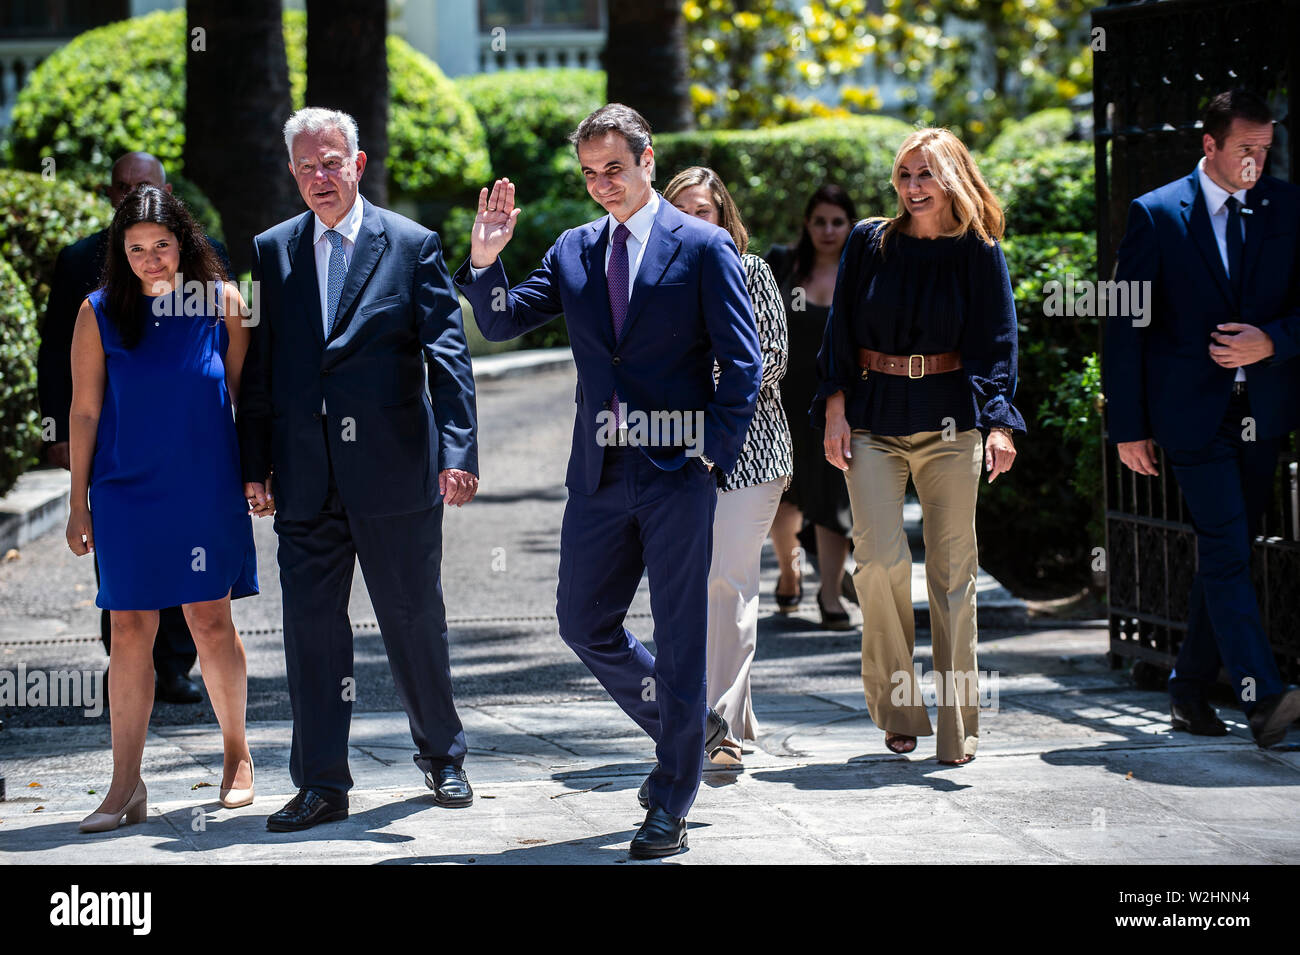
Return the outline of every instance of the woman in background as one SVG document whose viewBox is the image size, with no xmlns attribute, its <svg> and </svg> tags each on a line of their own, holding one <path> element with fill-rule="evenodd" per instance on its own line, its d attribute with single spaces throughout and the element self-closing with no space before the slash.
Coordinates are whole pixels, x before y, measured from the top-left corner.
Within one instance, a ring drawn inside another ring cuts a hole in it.
<svg viewBox="0 0 1300 955">
<path fill-rule="evenodd" d="M 790 438 L 779 387 L 786 370 L 787 342 L 786 319 L 780 293 L 769 267 L 760 257 L 747 253 L 748 235 L 730 193 L 712 169 L 692 166 L 675 176 L 664 190 L 664 198 L 680 210 L 722 227 L 730 234 L 742 258 L 762 351 L 762 380 L 755 413 L 747 432 L 735 469 L 720 481 L 709 580 L 707 669 L 708 703 L 727 721 L 733 735 L 710 755 L 713 762 L 740 767 L 744 741 L 757 739 L 757 725 L 751 701 L 750 674 L 756 648 L 760 563 L 763 544 L 792 470 Z"/>
<path fill-rule="evenodd" d="M 818 606 L 823 627 L 833 630 L 852 630 L 852 623 L 841 596 L 852 519 L 844 475 L 825 461 L 821 433 L 811 426 L 808 411 L 818 391 L 817 355 L 824 335 L 842 252 L 857 215 L 847 192 L 832 183 L 817 188 L 806 204 L 801 238 L 795 248 L 775 246 L 766 257 L 778 279 L 786 308 L 789 331 L 788 371 L 781 384 L 782 400 L 787 413 L 793 450 L 794 471 L 792 483 L 783 496 L 770 531 L 781 571 L 774 596 L 780 613 L 794 613 L 803 596 L 798 537 L 805 520 L 814 528 L 820 583 Z"/>
</svg>

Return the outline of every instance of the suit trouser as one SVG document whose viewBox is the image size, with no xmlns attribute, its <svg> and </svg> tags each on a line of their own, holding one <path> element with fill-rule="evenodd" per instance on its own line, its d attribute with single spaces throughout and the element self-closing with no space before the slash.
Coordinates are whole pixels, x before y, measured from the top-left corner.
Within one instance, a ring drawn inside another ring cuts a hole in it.
<svg viewBox="0 0 1300 955">
<path fill-rule="evenodd" d="M 177 606 L 160 610 L 158 628 L 152 651 L 155 672 L 160 677 L 187 677 L 197 658 L 197 651 L 181 607 Z M 104 609 L 101 613 L 101 639 L 106 651 L 111 654 L 111 624 L 110 611 Z M 97 557 L 93 560 L 97 586 L 100 578 Z"/>
<path fill-rule="evenodd" d="M 342 802 L 353 783 L 348 766 L 348 738 L 355 687 L 352 628 L 347 612 L 355 563 L 359 560 L 381 633 L 399 700 L 406 714 L 417 750 L 413 760 L 423 772 L 435 771 L 445 765 L 461 766 L 466 752 L 465 735 L 454 704 L 449 663 L 449 645 L 440 576 L 443 504 L 422 511 L 385 517 L 363 517 L 348 513 L 339 496 L 331 470 L 328 495 L 319 515 L 309 520 L 275 520 L 283 602 L 285 649 L 293 722 L 290 774 L 296 787 L 313 789 Z"/>
<path fill-rule="evenodd" d="M 719 492 L 714 523 L 712 558 L 709 571 L 707 661 L 708 701 L 730 724 L 732 741 L 756 740 L 758 731 L 751 700 L 750 675 L 756 649 L 762 547 L 780 502 L 784 480 L 778 479 L 761 484 Z"/>
<path fill-rule="evenodd" d="M 1189 600 L 1188 625 L 1169 683 L 1171 699 L 1184 704 L 1201 700 L 1206 689 L 1216 682 L 1221 661 L 1247 714 L 1257 702 L 1283 691 L 1284 686 L 1262 624 L 1250 568 L 1253 539 L 1272 492 L 1281 440 L 1243 440 L 1243 435 L 1250 413 L 1249 400 L 1244 396 L 1234 396 L 1213 440 L 1204 448 L 1191 452 L 1165 449 L 1165 455 L 1178 482 L 1196 533 L 1198 565 Z"/>
<path fill-rule="evenodd" d="M 650 801 L 678 817 L 687 816 L 701 779 L 706 708 L 706 648 L 708 580 L 717 484 L 711 472 L 696 458 L 675 471 L 662 471 L 637 448 L 606 448 L 600 484 L 593 494 L 570 493 L 562 524 L 557 613 L 560 635 L 625 712 L 655 741 L 658 765 L 650 779 Z M 623 624 L 643 573 L 648 573 L 657 655 L 652 655 Z"/>
<path fill-rule="evenodd" d="M 932 735 L 931 724 L 913 666 L 915 630 L 911 591 L 911 556 L 903 525 L 903 504 L 909 473 L 915 483 L 922 510 L 933 663 L 938 715 L 937 758 L 951 761 L 975 754 L 978 741 L 976 582 L 978 564 L 975 525 L 976 502 L 983 452 L 979 431 L 963 431 L 947 442 L 940 431 L 922 432 L 908 436 L 884 436 L 857 429 L 852 434 L 850 468 L 846 475 L 854 521 L 854 582 L 862 612 L 862 678 L 869 712 L 875 724 L 885 731 L 912 736 Z"/>
</svg>

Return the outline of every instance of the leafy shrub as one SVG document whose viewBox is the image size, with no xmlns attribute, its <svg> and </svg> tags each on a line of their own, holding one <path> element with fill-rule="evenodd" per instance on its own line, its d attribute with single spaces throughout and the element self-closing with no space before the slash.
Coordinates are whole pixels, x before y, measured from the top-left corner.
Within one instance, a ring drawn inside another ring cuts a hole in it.
<svg viewBox="0 0 1300 955">
<path fill-rule="evenodd" d="M 733 195 L 751 236 L 751 249 L 763 252 L 772 244 L 797 241 L 807 198 L 821 185 L 830 181 L 845 188 L 855 203 L 859 217 L 896 214 L 897 200 L 889 179 L 895 153 L 913 127 L 896 119 L 875 116 L 840 119 L 811 119 L 759 130 L 710 131 L 662 135 L 655 141 L 657 185 L 663 187 L 675 173 L 694 164 L 714 168 Z"/>
<path fill-rule="evenodd" d="M 224 241 L 224 234 L 220 215 L 215 207 L 199 187 L 183 176 L 169 175 L 167 180 L 172 186 L 172 193 L 185 204 L 193 218 L 198 222 L 209 237 Z"/>
<path fill-rule="evenodd" d="M 1088 526 L 1088 538 L 1098 546 L 1104 540 L 1105 530 L 1101 503 L 1103 499 L 1102 405 L 1103 397 L 1099 356 L 1096 351 L 1085 356 L 1080 367 L 1068 372 L 1060 383 L 1055 402 L 1045 399 L 1038 408 L 1038 424 L 1044 432 L 1059 431 L 1063 442 L 1078 452 L 1070 485 L 1081 499 L 1093 503 L 1093 513 Z"/>
<path fill-rule="evenodd" d="M 1017 158 L 986 160 L 980 163 L 981 170 L 992 191 L 1004 206 L 1008 236 L 1049 232 L 1095 231 L 1096 216 L 1094 151 L 1091 144 L 1065 142 Z"/>
<path fill-rule="evenodd" d="M 1081 470 L 1099 460 L 1099 446 L 1085 441 L 1077 426 L 1066 427 L 1054 419 L 1069 417 L 1082 397 L 1074 395 L 1085 384 L 1070 377 L 1079 375 L 1084 358 L 1097 350 L 1100 332 L 1097 318 L 1044 315 L 1045 282 L 1095 278 L 1095 235 L 1078 232 L 1010 237 L 1002 244 L 1013 284 L 1019 335 L 1019 382 L 1014 402 L 1026 419 L 1030 434 L 1017 442 L 1018 457 L 1011 473 L 982 489 L 978 515 L 981 564 L 1012 590 L 1034 596 L 1055 596 L 1084 587 L 1090 582 L 1090 549 L 1104 542 L 1095 533 L 1101 505 L 1100 494 L 1084 495 L 1077 490 Z"/>
<path fill-rule="evenodd" d="M 984 151 L 984 155 L 992 159 L 1007 160 L 1028 156 L 1041 150 L 1067 141 L 1074 131 L 1074 119 L 1070 109 L 1062 107 L 1042 110 L 1005 126 Z"/>
<path fill-rule="evenodd" d="M 19 476 L 34 462 L 40 439 L 39 417 L 37 407 L 37 383 L 36 358 L 38 346 L 37 313 L 23 279 L 11 266 L 6 257 L 0 257 L 0 496 L 7 493 Z"/>
<path fill-rule="evenodd" d="M 112 209 L 108 202 L 60 177 L 47 181 L 40 174 L 0 169 L 0 254 L 18 276 L 39 314 L 43 314 L 59 251 L 65 246 L 105 228 L 112 220 Z"/>
<path fill-rule="evenodd" d="M 582 188 L 572 148 L 566 145 L 566 138 L 586 116 L 604 103 L 605 72 L 581 69 L 537 69 L 480 74 L 457 78 L 456 86 L 475 111 L 486 132 L 492 179 L 506 177 L 520 185 L 521 202 L 552 198 L 561 199 Z"/>
<path fill-rule="evenodd" d="M 9 144 L 16 168 L 39 169 L 42 157 L 55 156 L 60 170 L 94 185 L 105 181 L 115 157 L 132 150 L 145 150 L 160 158 L 170 175 L 184 173 L 186 13 L 183 9 L 157 12 L 85 32 L 49 56 L 34 72 L 15 102 Z M 438 67 L 399 38 L 390 36 L 387 41 L 390 93 L 388 173 L 395 192 L 419 196 L 463 193 L 478 186 L 488 174 L 486 139 L 472 109 Z M 285 37 L 292 103 L 301 107 L 305 95 L 306 17 L 300 10 L 285 13 Z"/>
</svg>

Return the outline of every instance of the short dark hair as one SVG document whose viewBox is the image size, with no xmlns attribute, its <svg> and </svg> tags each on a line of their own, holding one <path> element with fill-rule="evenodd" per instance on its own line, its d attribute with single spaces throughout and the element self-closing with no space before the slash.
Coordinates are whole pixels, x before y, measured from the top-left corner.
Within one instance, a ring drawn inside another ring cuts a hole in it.
<svg viewBox="0 0 1300 955">
<path fill-rule="evenodd" d="M 651 128 L 643 116 L 634 109 L 619 103 L 610 103 L 599 108 L 586 117 L 568 138 L 575 148 L 591 139 L 600 137 L 611 131 L 619 133 L 626 141 L 636 165 L 640 165 L 640 160 L 646 148 L 652 145 Z"/>
<path fill-rule="evenodd" d="M 1237 88 L 1219 94 L 1212 98 L 1206 108 L 1202 119 L 1203 133 L 1212 135 L 1217 148 L 1223 148 L 1226 136 L 1233 120 L 1239 118 L 1256 124 L 1271 123 L 1275 120 L 1266 102 L 1253 91 L 1243 88 Z"/>
</svg>

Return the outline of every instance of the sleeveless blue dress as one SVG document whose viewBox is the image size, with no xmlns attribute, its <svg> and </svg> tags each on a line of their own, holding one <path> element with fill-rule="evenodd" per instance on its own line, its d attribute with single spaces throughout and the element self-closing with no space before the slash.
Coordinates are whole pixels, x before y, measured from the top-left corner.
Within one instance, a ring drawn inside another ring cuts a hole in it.
<svg viewBox="0 0 1300 955">
<path fill-rule="evenodd" d="M 188 603 L 257 594 L 258 590 L 253 533 L 240 474 L 238 444 L 223 360 L 230 340 L 224 321 L 209 304 L 204 315 L 154 315 L 155 296 L 141 296 L 145 332 L 135 349 L 127 349 L 106 314 L 108 305 L 103 289 L 90 294 L 106 359 L 106 381 L 88 494 L 101 581 L 96 606 L 111 610 L 157 610 Z"/>
</svg>

